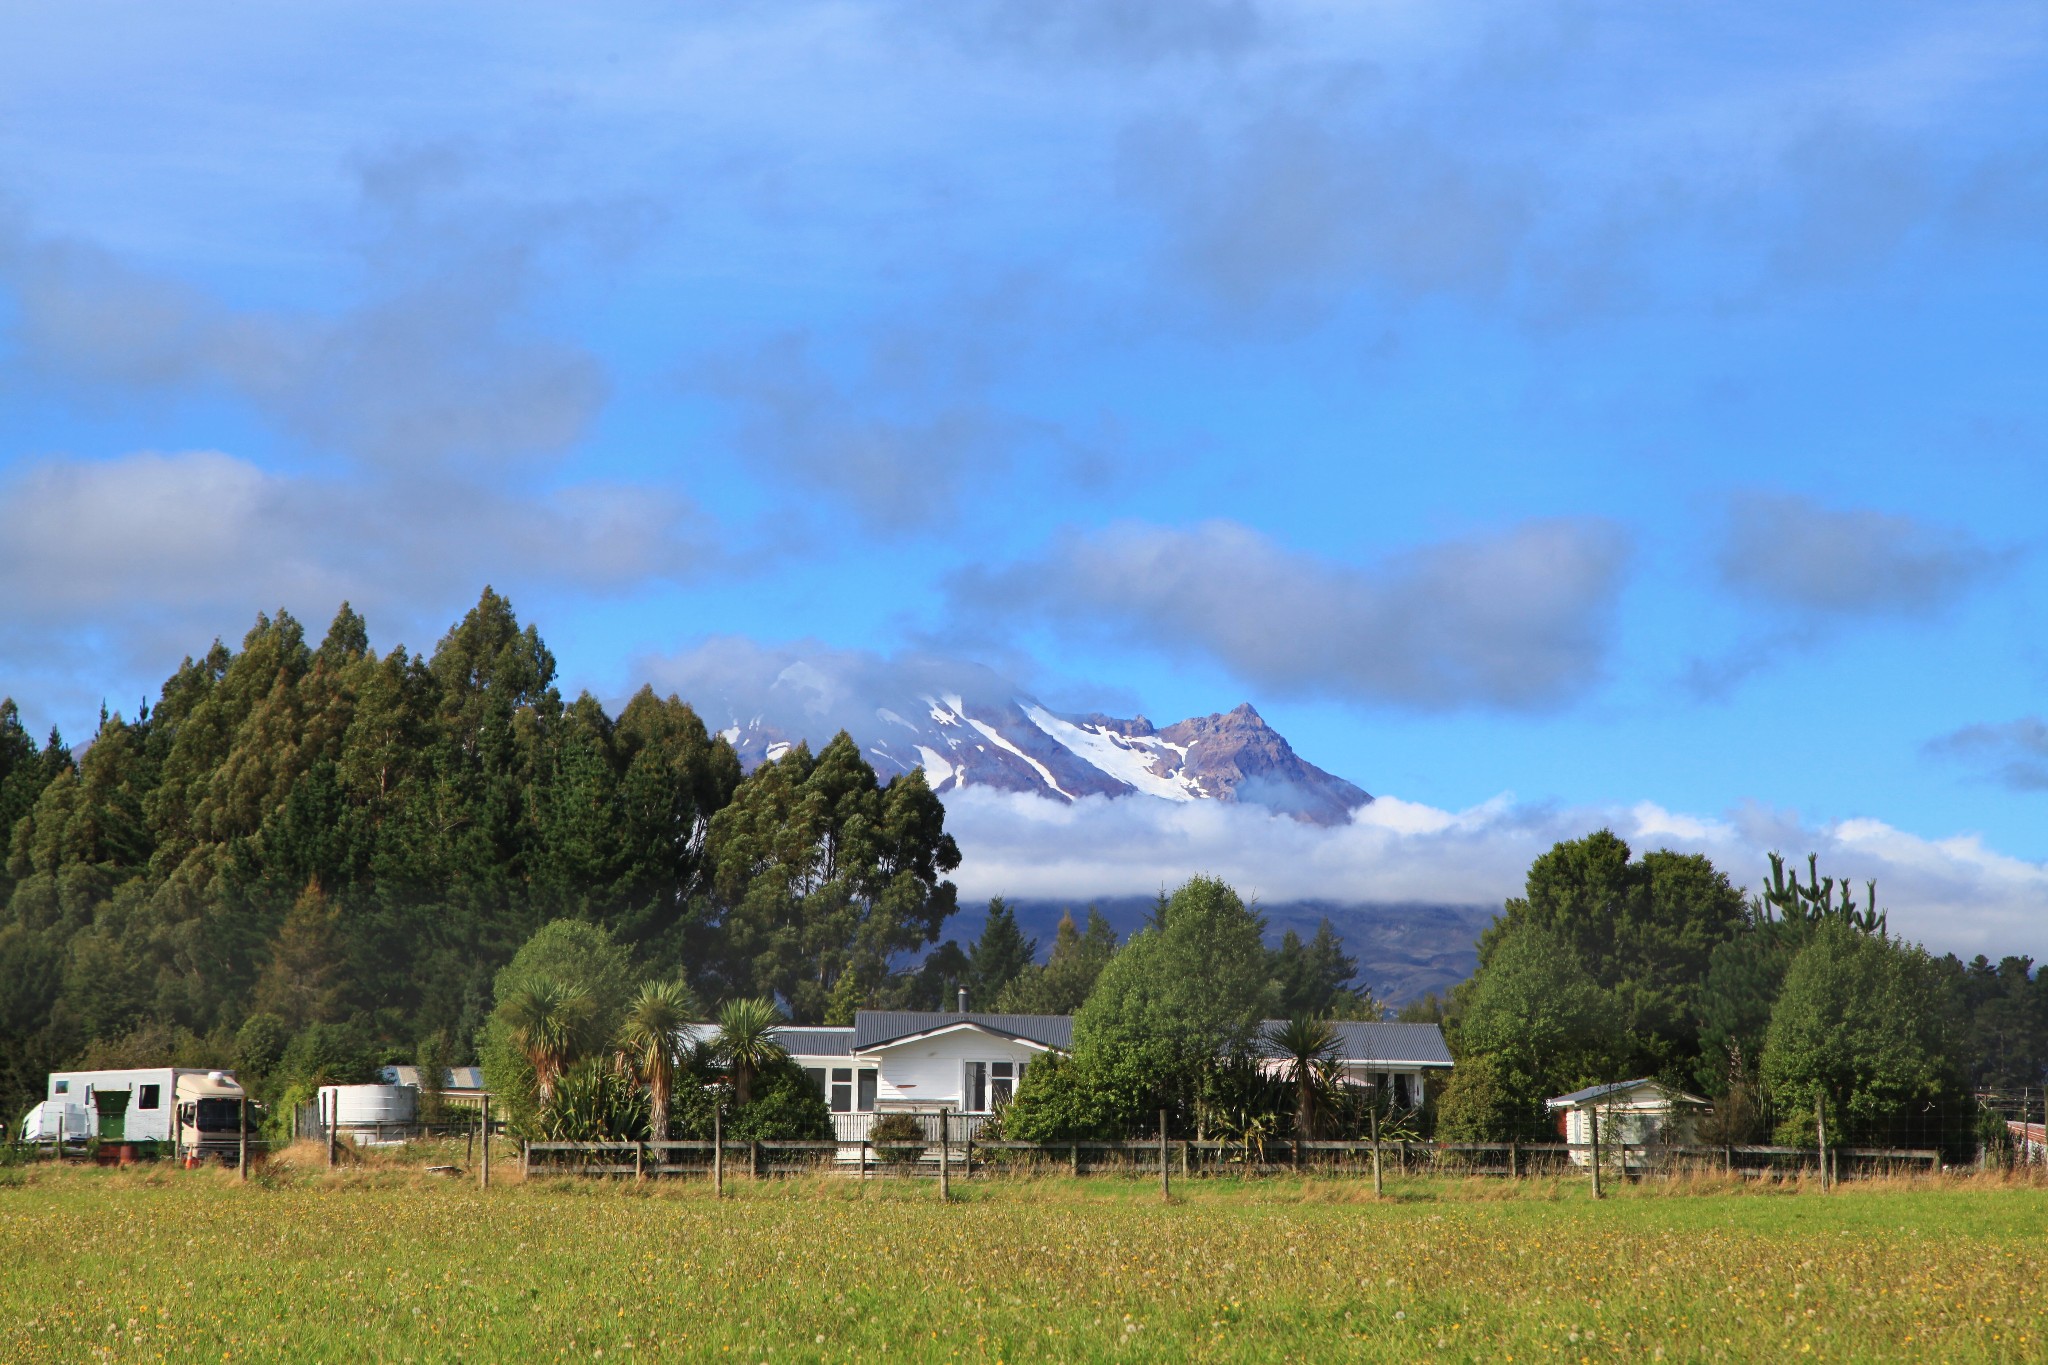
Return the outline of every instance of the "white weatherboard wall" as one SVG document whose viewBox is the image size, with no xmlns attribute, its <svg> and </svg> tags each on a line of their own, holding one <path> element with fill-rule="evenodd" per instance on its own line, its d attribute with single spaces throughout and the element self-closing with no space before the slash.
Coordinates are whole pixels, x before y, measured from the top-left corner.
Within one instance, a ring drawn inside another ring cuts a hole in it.
<svg viewBox="0 0 2048 1365">
<path fill-rule="evenodd" d="M 1049 1055 L 1045 1048 L 1004 1038 L 964 1026 L 941 1033 L 909 1040 L 863 1053 L 860 1059 L 880 1061 L 878 1108 L 913 1109 L 943 1107 L 959 1109 L 963 1101 L 965 1064 L 970 1061 L 1002 1061 L 1029 1063 Z"/>
</svg>

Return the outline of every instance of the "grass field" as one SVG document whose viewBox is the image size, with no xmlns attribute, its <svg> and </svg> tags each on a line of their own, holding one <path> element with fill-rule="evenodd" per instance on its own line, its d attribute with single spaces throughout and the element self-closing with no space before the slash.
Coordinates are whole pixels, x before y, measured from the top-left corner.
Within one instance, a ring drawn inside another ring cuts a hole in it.
<svg viewBox="0 0 2048 1365">
<path fill-rule="evenodd" d="M 995 1181 L 960 1190 L 946 1207 L 927 1182 L 735 1181 L 722 1205 L 699 1183 L 644 1191 L 628 1183 L 547 1181 L 491 1189 L 396 1169 L 296 1175 L 280 1166 L 244 1187 L 220 1171 L 0 1170 L 0 1359 L 273 1360 L 607 1359 L 1044 1361 L 1446 1359 L 1511 1360 L 2048 1359 L 2048 1189 L 1975 1179 L 1852 1187 L 1834 1194 L 1687 1183 L 1632 1187 L 1596 1206 L 1578 1184 L 1405 1184 L 1378 1203 L 1358 1181 L 1195 1182 L 1169 1207 L 1147 1181 Z"/>
</svg>

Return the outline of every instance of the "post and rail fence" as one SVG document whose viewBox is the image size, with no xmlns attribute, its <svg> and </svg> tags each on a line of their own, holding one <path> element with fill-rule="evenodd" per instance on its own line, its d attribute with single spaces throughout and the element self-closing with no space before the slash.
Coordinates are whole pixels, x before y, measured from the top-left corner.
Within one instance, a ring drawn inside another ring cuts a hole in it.
<svg viewBox="0 0 2048 1365">
<path fill-rule="evenodd" d="M 1270 1140 L 1260 1143 L 1147 1136 L 1124 1140 L 999 1141 L 960 1133 L 959 1114 L 917 1114 L 920 1137 L 711 1142 L 706 1140 L 580 1142 L 528 1141 L 521 1145 L 521 1174 L 649 1178 L 711 1176 L 716 1166 L 734 1166 L 758 1177 L 830 1174 L 859 1178 L 931 1178 L 942 1184 L 1006 1174 L 1159 1176 L 1163 1192 L 1172 1177 L 1257 1174 L 1357 1175 L 1383 1182 L 1385 1175 L 1483 1176 L 1512 1178 L 1603 1173 L 1610 1179 L 1635 1179 L 1689 1172 L 1715 1172 L 1760 1179 L 1825 1173 L 1831 1180 L 1864 1175 L 1942 1171 L 1941 1152 L 1930 1148 L 1829 1147 L 1825 1171 L 1821 1149 L 1792 1146 L 1534 1142 L 1450 1142 L 1411 1140 Z"/>
</svg>

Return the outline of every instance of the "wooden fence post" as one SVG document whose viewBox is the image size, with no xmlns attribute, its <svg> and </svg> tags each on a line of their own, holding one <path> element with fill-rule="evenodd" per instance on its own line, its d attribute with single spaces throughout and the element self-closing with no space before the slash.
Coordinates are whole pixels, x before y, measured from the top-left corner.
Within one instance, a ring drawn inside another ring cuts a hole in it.
<svg viewBox="0 0 2048 1365">
<path fill-rule="evenodd" d="M 1518 1140 L 1510 1142 L 1510 1177 L 1517 1180 L 1520 1175 L 1519 1142 Z"/>
<path fill-rule="evenodd" d="M 239 1101 L 238 1168 L 238 1179 L 244 1181 L 248 1179 L 249 1166 L 248 1161 L 248 1130 L 247 1101 L 245 1096 Z"/>
<path fill-rule="evenodd" d="M 634 1175 L 637 1183 L 644 1183 L 646 1178 L 644 1161 L 645 1151 L 645 1144 L 636 1141 L 634 1156 Z"/>
<path fill-rule="evenodd" d="M 490 1182 L 490 1096 L 486 1093 L 482 1098 L 481 1127 L 479 1143 L 481 1158 L 479 1170 L 480 1188 L 488 1189 Z"/>
<path fill-rule="evenodd" d="M 1828 1147 L 1825 1126 L 1823 1101 L 1821 1096 L 1817 1091 L 1816 1098 L 1816 1118 L 1819 1172 L 1822 1192 L 1827 1193 L 1830 1187 L 1830 1173 L 1828 1167 Z"/>
<path fill-rule="evenodd" d="M 326 1138 L 326 1164 L 331 1169 L 337 1165 L 338 1155 L 338 1089 L 333 1093 L 331 1105 L 326 1102 L 328 1097 L 322 1096 L 322 1109 L 325 1116 Z"/>
<path fill-rule="evenodd" d="M 869 1175 L 868 1166 L 868 1139 L 864 1136 L 860 1141 L 858 1154 L 859 1162 L 859 1178 L 863 1181 L 867 1180 Z"/>
<path fill-rule="evenodd" d="M 715 1198 L 722 1198 L 723 1184 L 723 1149 L 721 1123 L 721 1096 L 714 1096 L 714 1131 L 712 1161 L 712 1169 Z"/>
<path fill-rule="evenodd" d="M 1162 1200 L 1170 1202 L 1169 1152 L 1167 1130 L 1167 1110 L 1162 1108 L 1159 1113 L 1159 1137 L 1160 1191 Z"/>
<path fill-rule="evenodd" d="M 520 1145 L 520 1175 L 522 1183 L 529 1177 L 531 1168 L 531 1139 L 522 1138 Z"/>
<path fill-rule="evenodd" d="M 948 1135 L 947 1112 L 942 1108 L 937 1113 L 939 1156 L 940 1196 L 942 1202 L 950 1200 L 950 1168 L 948 1148 Z"/>
<path fill-rule="evenodd" d="M 1590 1152 L 1589 1166 L 1591 1174 L 1591 1188 L 1592 1198 L 1597 1201 L 1602 1198 L 1600 1178 L 1600 1158 L 1598 1112 L 1597 1107 L 1589 1106 L 1583 1112 L 1587 1121 Z"/>
<path fill-rule="evenodd" d="M 1082 1162 L 1080 1145 L 1078 1141 L 1070 1144 L 1070 1155 L 1072 1171 L 1072 1175 L 1077 1178 L 1082 1175 Z"/>
<path fill-rule="evenodd" d="M 757 1139 L 750 1142 L 749 1151 L 750 1178 L 757 1181 L 763 1178 L 762 1143 Z"/>
</svg>

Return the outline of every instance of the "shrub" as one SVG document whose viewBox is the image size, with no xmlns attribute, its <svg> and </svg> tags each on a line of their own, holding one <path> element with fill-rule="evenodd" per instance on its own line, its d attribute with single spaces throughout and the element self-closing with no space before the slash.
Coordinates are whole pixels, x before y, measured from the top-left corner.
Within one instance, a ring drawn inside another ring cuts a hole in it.
<svg viewBox="0 0 2048 1365">
<path fill-rule="evenodd" d="M 919 1159 L 925 1149 L 925 1138 L 922 1125 L 915 1115 L 904 1113 L 895 1113 L 879 1116 L 869 1129 L 869 1141 L 875 1147 L 878 1157 L 885 1162 L 909 1162 Z"/>
<path fill-rule="evenodd" d="M 1080 1062 L 1055 1054 L 1036 1060 L 1028 1067 L 1016 1095 L 1002 1116 L 1002 1131 L 1008 1140 L 1039 1142 L 1113 1136 L 1119 1125 L 1110 1098 Z"/>
<path fill-rule="evenodd" d="M 648 1134 L 647 1101 L 643 1091 L 600 1059 L 592 1058 L 569 1067 L 557 1081 L 548 1103 L 538 1109 L 534 1123 L 539 1136 L 548 1141 L 643 1141 Z"/>
<path fill-rule="evenodd" d="M 1436 1135 L 1446 1141 L 1473 1142 L 1510 1141 L 1529 1137 L 1535 1120 L 1530 1103 L 1513 1088 L 1502 1062 L 1496 1056 L 1480 1053 L 1459 1060 L 1438 1104 Z"/>
<path fill-rule="evenodd" d="M 723 1130 L 731 1139 L 745 1141 L 811 1140 L 831 1139 L 834 1133 L 830 1112 L 817 1086 L 799 1065 L 785 1058 L 762 1068 L 753 1079 L 751 1102 L 727 1117 Z"/>
</svg>

